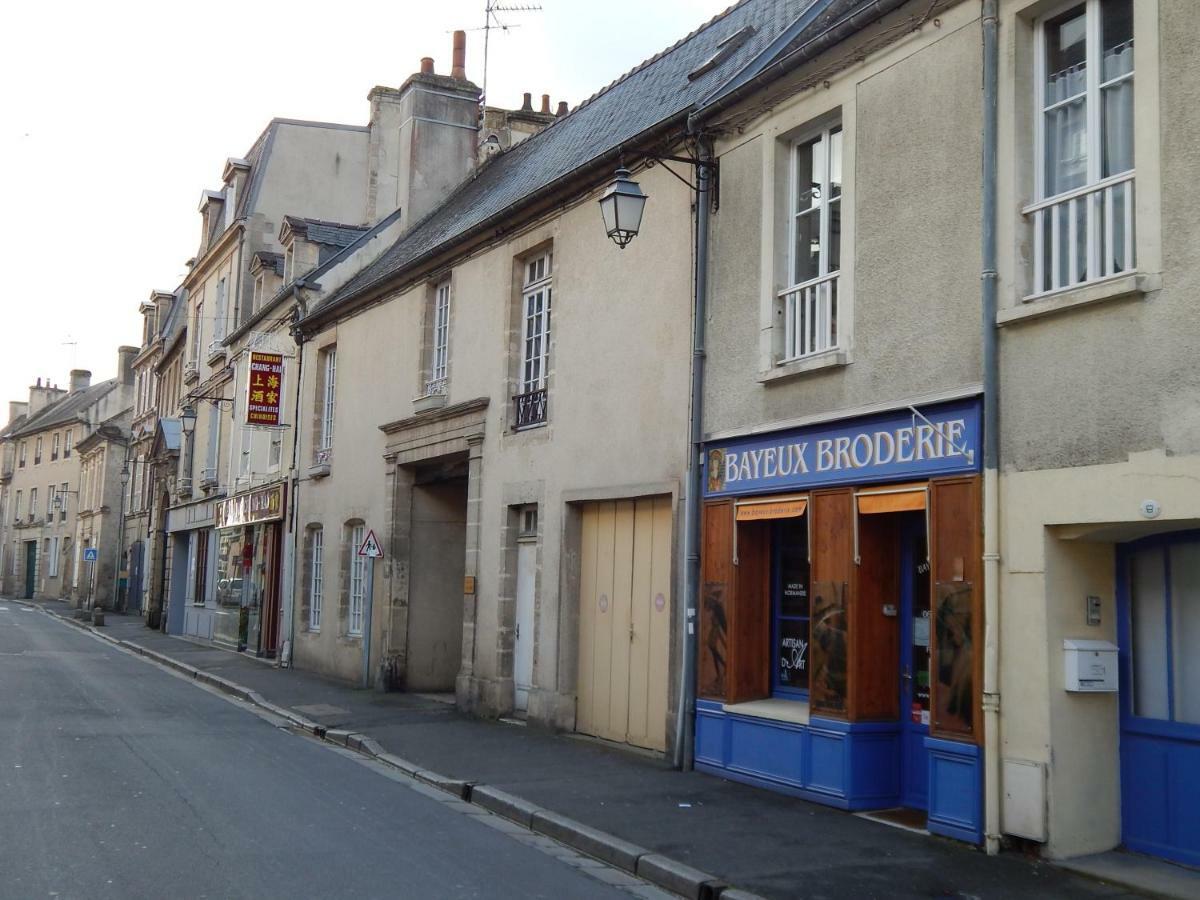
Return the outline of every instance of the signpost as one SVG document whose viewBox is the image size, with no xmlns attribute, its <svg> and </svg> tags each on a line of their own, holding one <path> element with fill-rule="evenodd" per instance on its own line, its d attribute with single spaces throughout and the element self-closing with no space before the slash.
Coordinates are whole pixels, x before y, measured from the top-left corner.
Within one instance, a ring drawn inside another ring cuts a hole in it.
<svg viewBox="0 0 1200 900">
<path fill-rule="evenodd" d="M 383 557 L 382 549 L 372 529 L 368 531 L 365 539 L 357 551 L 357 555 L 366 559 L 366 598 L 364 614 L 362 687 L 370 687 L 370 660 L 373 611 L 374 573 L 375 560 Z"/>
<path fill-rule="evenodd" d="M 88 598 L 90 607 L 94 607 L 95 601 L 94 595 L 95 585 L 95 565 L 98 560 L 98 547 L 85 547 L 83 556 L 83 560 L 89 564 L 89 585 Z"/>
</svg>

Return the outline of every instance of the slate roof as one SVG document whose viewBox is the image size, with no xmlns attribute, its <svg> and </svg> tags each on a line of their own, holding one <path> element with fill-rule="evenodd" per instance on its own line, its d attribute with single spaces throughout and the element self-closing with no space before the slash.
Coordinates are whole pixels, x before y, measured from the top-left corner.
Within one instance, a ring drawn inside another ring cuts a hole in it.
<svg viewBox="0 0 1200 900">
<path fill-rule="evenodd" d="M 284 217 L 293 232 L 303 233 L 308 241 L 341 249 L 355 242 L 370 227 L 365 225 L 352 225 L 289 215 Z"/>
<path fill-rule="evenodd" d="M 162 436 L 163 446 L 169 451 L 178 451 L 180 448 L 182 427 L 180 418 L 165 418 L 159 417 L 157 424 L 158 428 Z"/>
<path fill-rule="evenodd" d="M 13 437 L 31 435 L 55 427 L 79 421 L 83 418 L 81 413 L 88 407 L 116 388 L 118 383 L 116 379 L 110 379 L 61 398 L 28 418 L 23 426 L 12 433 Z"/>
<path fill-rule="evenodd" d="M 622 145 L 680 117 L 768 48 L 815 0 L 743 0 L 669 48 L 646 61 L 532 137 L 495 158 L 456 189 L 442 205 L 409 229 L 391 248 L 313 309 L 312 318 L 363 292 L 386 281 L 423 256 L 455 242 L 473 228 L 576 173 Z M 714 57 L 725 40 L 750 26 L 754 32 L 730 54 L 693 80 L 687 76 Z"/>
<path fill-rule="evenodd" d="M 0 429 L 0 440 L 15 434 L 22 426 L 27 419 L 27 415 L 20 415 L 15 418 L 9 423 L 5 425 L 3 429 Z"/>
<path fill-rule="evenodd" d="M 284 258 L 283 254 L 265 250 L 263 251 L 257 251 L 254 255 L 254 259 L 258 261 L 260 265 L 263 269 L 271 269 L 276 275 L 281 276 L 284 274 Z"/>
</svg>

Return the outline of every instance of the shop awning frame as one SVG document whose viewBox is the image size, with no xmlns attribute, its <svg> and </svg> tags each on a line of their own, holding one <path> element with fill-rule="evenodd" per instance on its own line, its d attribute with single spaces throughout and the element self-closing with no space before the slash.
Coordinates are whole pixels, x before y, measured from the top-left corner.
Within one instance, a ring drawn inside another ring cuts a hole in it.
<svg viewBox="0 0 1200 900">
<path fill-rule="evenodd" d="M 880 514 L 907 511 L 924 511 L 926 534 L 926 559 L 929 560 L 930 548 L 932 541 L 930 517 L 929 482 L 918 482 L 885 486 L 877 488 L 866 488 L 855 492 L 854 497 L 853 526 L 853 556 L 855 565 L 861 565 L 859 529 L 859 515 L 864 514 Z"/>
<path fill-rule="evenodd" d="M 733 565 L 737 566 L 739 562 L 738 547 L 738 523 L 745 521 L 771 521 L 784 518 L 798 518 L 806 515 L 810 497 L 808 493 L 773 495 L 737 499 L 734 505 L 733 552 Z M 809 526 L 806 530 L 806 551 L 808 562 L 812 560 L 812 530 Z"/>
</svg>

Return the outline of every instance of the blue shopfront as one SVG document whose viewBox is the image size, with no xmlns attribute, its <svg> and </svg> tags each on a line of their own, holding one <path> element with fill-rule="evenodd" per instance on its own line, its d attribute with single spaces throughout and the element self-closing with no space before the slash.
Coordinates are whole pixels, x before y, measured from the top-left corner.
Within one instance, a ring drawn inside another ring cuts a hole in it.
<svg viewBox="0 0 1200 900">
<path fill-rule="evenodd" d="M 893 818 L 977 844 L 982 835 L 982 780 L 980 690 L 982 620 L 979 402 L 973 399 L 710 443 L 706 448 L 695 751 L 696 768 L 849 810 L 894 810 Z"/>
</svg>

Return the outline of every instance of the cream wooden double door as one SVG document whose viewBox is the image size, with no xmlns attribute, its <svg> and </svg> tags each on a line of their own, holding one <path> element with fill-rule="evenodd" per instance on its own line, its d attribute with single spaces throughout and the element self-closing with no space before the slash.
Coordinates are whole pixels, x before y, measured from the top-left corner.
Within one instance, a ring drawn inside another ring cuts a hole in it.
<svg viewBox="0 0 1200 900">
<path fill-rule="evenodd" d="M 587 504 L 582 511 L 578 696 L 576 731 L 655 750 L 665 750 L 670 632 L 671 627 L 672 509 L 670 497 L 655 497 Z"/>
</svg>

